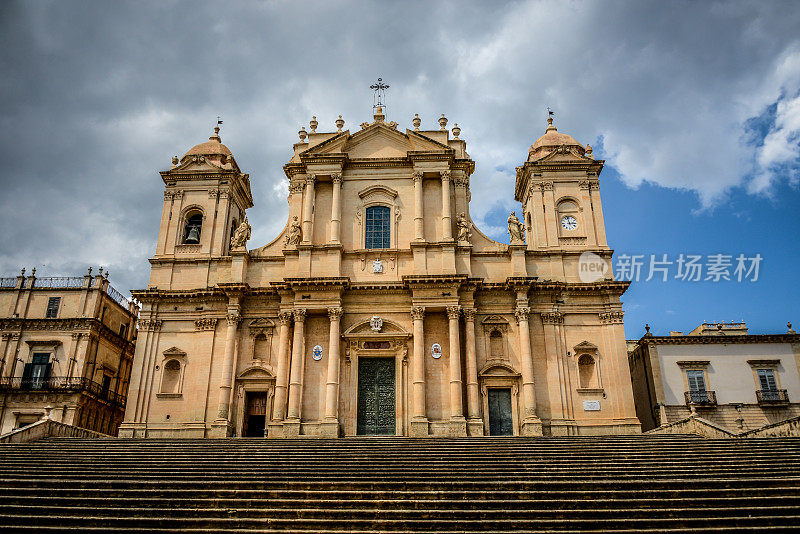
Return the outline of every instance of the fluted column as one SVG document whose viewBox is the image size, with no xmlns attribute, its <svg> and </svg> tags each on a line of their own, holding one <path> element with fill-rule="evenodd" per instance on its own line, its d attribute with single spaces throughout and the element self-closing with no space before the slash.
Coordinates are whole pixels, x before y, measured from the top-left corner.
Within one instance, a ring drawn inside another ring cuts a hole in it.
<svg viewBox="0 0 800 534">
<path fill-rule="evenodd" d="M 295 309 L 293 313 L 295 322 L 291 361 L 291 369 L 289 389 L 288 410 L 287 419 L 292 419 L 299 420 L 300 416 L 302 385 L 302 374 L 304 362 L 304 323 L 306 315 L 306 309 Z"/>
<path fill-rule="evenodd" d="M 523 425 L 526 423 L 538 422 L 538 418 L 536 414 L 536 404 L 534 380 L 534 369 L 530 341 L 530 334 L 528 317 L 531 309 L 527 307 L 518 307 L 515 311 L 516 319 L 518 323 L 520 346 L 520 351 L 522 382 L 523 410 Z"/>
<path fill-rule="evenodd" d="M 325 417 L 328 420 L 338 420 L 339 386 L 340 346 L 340 321 L 343 311 L 341 308 L 335 307 L 333 308 L 328 308 L 328 315 L 330 320 L 328 358 L 326 390 Z"/>
<path fill-rule="evenodd" d="M 449 323 L 449 356 L 450 378 L 450 396 L 451 418 L 463 418 L 462 385 L 460 346 L 459 326 L 460 310 L 460 306 L 447 306 L 447 312 Z"/>
<path fill-rule="evenodd" d="M 310 173 L 306 178 L 306 185 L 303 200 L 303 211 L 302 234 L 302 241 L 306 243 L 310 243 L 312 239 L 312 212 L 314 201 L 316 176 Z"/>
<path fill-rule="evenodd" d="M 424 308 L 420 306 L 415 306 L 412 308 L 413 328 L 413 340 L 414 344 L 412 374 L 412 401 L 413 405 L 412 418 L 423 420 L 426 419 L 425 378 L 425 362 L 424 358 L 425 352 L 424 327 Z"/>
<path fill-rule="evenodd" d="M 341 200 L 340 198 L 342 177 L 340 173 L 331 173 L 332 187 L 332 205 L 330 243 L 340 243 L 340 228 L 341 206 Z"/>
<path fill-rule="evenodd" d="M 415 238 L 417 240 L 424 240 L 423 205 L 423 171 L 415 171 L 412 173 L 412 177 L 414 184 L 414 216 Z"/>
<path fill-rule="evenodd" d="M 273 420 L 281 421 L 285 418 L 287 395 L 289 359 L 289 331 L 291 323 L 292 312 L 281 312 L 278 316 L 280 323 L 278 360 L 277 365 L 275 395 L 273 410 Z"/>
<path fill-rule="evenodd" d="M 449 170 L 440 172 L 442 187 L 442 222 L 443 226 L 442 241 L 450 241 L 453 239 L 452 235 L 451 212 L 450 196 L 451 186 L 451 174 Z"/>
<path fill-rule="evenodd" d="M 477 369 L 477 360 L 475 338 L 475 310 L 471 308 L 463 309 L 465 320 L 466 369 L 467 399 L 468 404 L 467 409 L 468 419 L 480 419 L 479 394 L 479 389 Z"/>
<path fill-rule="evenodd" d="M 229 307 L 226 317 L 227 325 L 224 359 L 222 370 L 222 378 L 219 390 L 218 409 L 218 420 L 228 420 L 229 416 L 230 393 L 232 388 L 233 372 L 237 327 L 240 319 L 239 310 L 239 306 Z"/>
</svg>

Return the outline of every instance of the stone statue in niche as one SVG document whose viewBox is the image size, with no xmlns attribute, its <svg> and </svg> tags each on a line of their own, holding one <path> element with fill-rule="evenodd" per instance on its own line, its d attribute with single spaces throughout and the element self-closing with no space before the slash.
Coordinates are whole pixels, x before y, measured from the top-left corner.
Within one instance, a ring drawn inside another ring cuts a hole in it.
<svg viewBox="0 0 800 534">
<path fill-rule="evenodd" d="M 522 224 L 513 210 L 507 220 L 508 224 L 508 232 L 510 236 L 511 244 L 525 244 L 524 233 L 524 228 Z"/>
<path fill-rule="evenodd" d="M 288 233 L 285 240 L 285 245 L 296 245 L 301 242 L 302 236 L 302 228 L 297 216 L 294 216 Z"/>
<path fill-rule="evenodd" d="M 232 238 L 230 244 L 232 249 L 244 248 L 251 235 L 251 227 L 249 224 L 247 217 L 245 217 L 241 224 L 237 228 Z"/>
<path fill-rule="evenodd" d="M 469 243 L 472 234 L 471 233 L 472 223 L 466 219 L 465 214 L 461 213 L 457 219 L 457 225 L 458 229 L 457 242 L 462 243 Z"/>
</svg>

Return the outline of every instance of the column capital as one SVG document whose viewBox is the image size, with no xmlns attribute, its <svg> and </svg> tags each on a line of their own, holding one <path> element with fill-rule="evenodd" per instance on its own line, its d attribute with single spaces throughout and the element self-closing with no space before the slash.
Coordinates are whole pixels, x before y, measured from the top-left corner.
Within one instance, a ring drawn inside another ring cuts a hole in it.
<svg viewBox="0 0 800 534">
<path fill-rule="evenodd" d="M 417 170 L 412 172 L 412 177 L 413 181 L 421 181 L 423 178 L 423 172 L 421 171 Z"/>
<path fill-rule="evenodd" d="M 598 314 L 600 320 L 602 324 L 623 324 L 624 311 L 620 310 L 611 310 L 613 311 L 602 312 Z"/>
<path fill-rule="evenodd" d="M 341 183 L 342 179 L 342 177 L 341 173 L 333 173 L 330 175 L 333 183 Z"/>
<path fill-rule="evenodd" d="M 423 306 L 413 306 L 411 310 L 412 319 L 415 320 L 422 320 L 424 319 L 425 309 Z"/>
<path fill-rule="evenodd" d="M 292 180 L 289 185 L 289 189 L 290 193 L 301 193 L 305 186 L 305 180 Z"/>
<path fill-rule="evenodd" d="M 7 341 L 11 339 L 12 335 L 11 333 L 3 333 L 1 338 L 3 341 Z M 74 336 L 74 333 L 73 334 Z"/>
<path fill-rule="evenodd" d="M 329 318 L 331 321 L 337 320 L 336 321 L 340 320 L 341 317 L 343 313 L 343 309 L 339 307 L 331 307 L 327 309 L 327 310 Z"/>
<path fill-rule="evenodd" d="M 316 180 L 316 174 L 307 174 L 305 180 L 308 185 L 314 185 L 314 184 Z"/>
<path fill-rule="evenodd" d="M 451 171 L 449 170 L 442 170 L 444 171 L 440 171 L 440 176 L 442 181 L 449 181 L 451 177 Z"/>
<path fill-rule="evenodd" d="M 520 306 L 515 309 L 515 318 L 518 323 L 525 321 L 527 322 L 529 317 L 530 309 L 529 307 Z"/>
<path fill-rule="evenodd" d="M 290 324 L 292 317 L 292 312 L 290 311 L 283 311 L 278 314 L 278 318 L 280 322 L 282 325 L 286 325 Z"/>
<path fill-rule="evenodd" d="M 304 322 L 304 321 L 306 317 L 307 310 L 303 308 L 298 308 L 293 310 L 293 314 L 295 322 Z"/>
<path fill-rule="evenodd" d="M 241 319 L 240 314 L 238 310 L 229 310 L 226 315 L 226 319 L 228 326 L 233 326 L 237 325 Z"/>
<path fill-rule="evenodd" d="M 463 314 L 467 322 L 474 322 L 476 312 L 475 308 L 464 308 L 463 310 Z"/>
<path fill-rule="evenodd" d="M 461 307 L 457 305 L 455 306 L 448 306 L 446 309 L 448 317 L 451 320 L 456 319 L 456 320 L 460 317 Z"/>
</svg>

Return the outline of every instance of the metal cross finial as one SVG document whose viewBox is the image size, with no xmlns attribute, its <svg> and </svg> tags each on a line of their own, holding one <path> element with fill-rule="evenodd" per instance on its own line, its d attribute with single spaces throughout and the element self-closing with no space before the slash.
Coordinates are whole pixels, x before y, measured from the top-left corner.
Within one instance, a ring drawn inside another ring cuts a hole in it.
<svg viewBox="0 0 800 534">
<path fill-rule="evenodd" d="M 385 90 L 389 88 L 389 85 L 382 82 L 382 78 L 378 78 L 377 83 L 370 86 L 370 87 L 374 92 L 373 110 L 379 107 L 385 107 Z"/>
</svg>

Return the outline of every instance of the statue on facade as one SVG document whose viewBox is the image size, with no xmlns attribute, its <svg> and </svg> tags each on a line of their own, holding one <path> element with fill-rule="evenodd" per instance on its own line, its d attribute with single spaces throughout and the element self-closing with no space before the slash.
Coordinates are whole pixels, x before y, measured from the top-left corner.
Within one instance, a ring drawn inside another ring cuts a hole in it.
<svg viewBox="0 0 800 534">
<path fill-rule="evenodd" d="M 249 224 L 247 217 L 245 217 L 241 224 L 237 228 L 231 240 L 230 245 L 232 249 L 242 248 L 245 247 L 246 243 L 249 239 L 251 235 L 251 227 Z"/>
<path fill-rule="evenodd" d="M 295 245 L 299 244 L 302 238 L 302 228 L 297 216 L 295 216 L 288 232 L 285 241 L 285 245 Z"/>
<path fill-rule="evenodd" d="M 508 223 L 508 231 L 511 240 L 511 244 L 525 244 L 524 233 L 524 228 L 522 224 L 515 214 L 515 211 L 512 211 L 507 221 Z"/>
<path fill-rule="evenodd" d="M 466 218 L 464 213 L 460 213 L 457 219 L 457 225 L 458 229 L 457 242 L 462 243 L 469 243 L 472 234 L 471 233 L 472 223 Z"/>
</svg>

